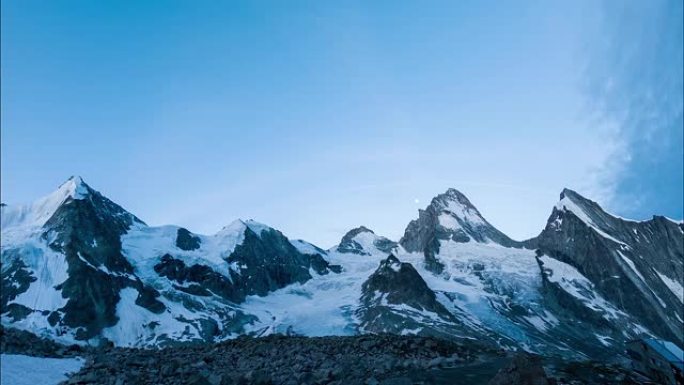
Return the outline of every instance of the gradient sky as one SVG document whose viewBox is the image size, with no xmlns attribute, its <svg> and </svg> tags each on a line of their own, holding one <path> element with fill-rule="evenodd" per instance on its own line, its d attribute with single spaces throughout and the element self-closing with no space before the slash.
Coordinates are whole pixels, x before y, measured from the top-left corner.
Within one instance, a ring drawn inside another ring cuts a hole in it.
<svg viewBox="0 0 684 385">
<path fill-rule="evenodd" d="M 51 191 L 72 174 L 80 175 L 91 185 L 150 224 L 179 224 L 199 233 L 213 233 L 236 218 L 252 218 L 282 230 L 287 235 L 330 247 L 349 229 L 362 224 L 397 240 L 408 222 L 437 194 L 453 186 L 466 194 L 490 222 L 517 240 L 539 234 L 563 187 L 573 188 L 618 214 L 643 219 L 656 213 L 682 219 L 682 1 L 618 1 L 287 1 L 58 1 L 6 0 L 2 2 L 1 69 L 1 191 L 3 203 L 28 202 Z"/>
</svg>

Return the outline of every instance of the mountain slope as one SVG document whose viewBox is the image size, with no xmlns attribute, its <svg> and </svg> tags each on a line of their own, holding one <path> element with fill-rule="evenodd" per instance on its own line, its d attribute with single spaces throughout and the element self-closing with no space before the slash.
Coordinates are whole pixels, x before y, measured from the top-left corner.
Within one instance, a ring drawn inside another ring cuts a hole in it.
<svg viewBox="0 0 684 385">
<path fill-rule="evenodd" d="M 565 293 L 574 293 L 574 289 L 555 284 L 558 280 L 549 275 L 544 268 L 551 264 L 566 264 L 591 283 L 589 290 L 601 295 L 618 309 L 638 319 L 641 324 L 662 337 L 682 343 L 684 291 L 681 284 L 684 280 L 684 233 L 679 224 L 666 218 L 655 216 L 652 220 L 638 222 L 615 217 L 603 211 L 599 205 L 566 188 L 561 194 L 561 199 L 554 209 L 544 230 L 536 240 L 541 255 L 540 260 L 551 296 L 563 297 Z M 591 309 L 579 310 L 578 317 L 591 318 Z"/>
</svg>

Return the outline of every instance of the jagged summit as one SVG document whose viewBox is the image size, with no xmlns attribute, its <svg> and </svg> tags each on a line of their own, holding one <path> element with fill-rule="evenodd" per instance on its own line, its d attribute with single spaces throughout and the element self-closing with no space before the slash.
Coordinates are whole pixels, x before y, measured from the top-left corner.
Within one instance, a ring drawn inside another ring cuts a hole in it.
<svg viewBox="0 0 684 385">
<path fill-rule="evenodd" d="M 454 188 L 450 188 L 444 193 L 436 196 L 425 210 L 419 210 L 419 218 L 410 222 L 400 243 L 407 251 L 416 252 L 437 252 L 439 248 L 439 241 L 451 240 L 462 243 L 472 242 L 483 243 L 494 243 L 508 247 L 518 247 L 519 243 L 511 239 L 488 223 L 477 209 L 464 194 Z"/>
<path fill-rule="evenodd" d="M 455 202 L 460 204 L 471 208 L 476 210 L 473 204 L 469 200 L 465 194 L 454 188 L 448 188 L 446 192 L 440 194 L 433 198 L 432 203 L 439 202 L 437 203 L 448 202 Z"/>
<path fill-rule="evenodd" d="M 69 195 L 74 199 L 82 199 L 86 196 L 93 191 L 85 182 L 80 176 L 71 176 L 61 185 L 58 190 L 63 190 L 67 191 Z"/>
<path fill-rule="evenodd" d="M 373 231 L 362 225 L 362 226 L 357 227 L 348 231 L 343 237 L 341 241 L 341 243 L 345 243 L 349 242 L 359 234 L 364 233 L 376 234 Z"/>
<path fill-rule="evenodd" d="M 587 212 L 588 211 L 599 211 L 603 212 L 603 209 L 595 202 L 585 197 L 573 190 L 566 188 L 564 188 L 560 194 L 560 199 L 555 207 L 560 210 L 564 208 L 567 210 L 579 210 Z"/>
<path fill-rule="evenodd" d="M 7 228 L 21 228 L 25 229 L 34 228 L 38 228 L 44 225 L 63 203 L 70 199 L 81 200 L 90 194 L 94 192 L 79 176 L 72 176 L 64 182 L 53 192 L 28 204 L 8 205 L 2 205 L 2 212 L 1 225 L 3 230 Z"/>
<path fill-rule="evenodd" d="M 362 255 L 385 254 L 390 253 L 397 245 L 397 243 L 388 239 L 388 238 L 376 235 L 373 231 L 364 226 L 360 226 L 347 232 L 341 240 L 340 244 L 334 248 L 337 252 L 344 253 L 350 253 Z"/>
</svg>

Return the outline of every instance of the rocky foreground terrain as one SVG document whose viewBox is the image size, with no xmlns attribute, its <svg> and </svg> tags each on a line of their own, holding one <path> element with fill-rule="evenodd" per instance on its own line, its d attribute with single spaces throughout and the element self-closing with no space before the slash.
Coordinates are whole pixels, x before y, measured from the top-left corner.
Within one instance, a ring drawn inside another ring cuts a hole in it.
<svg viewBox="0 0 684 385">
<path fill-rule="evenodd" d="M 596 362 L 567 362 L 557 361 L 526 353 L 508 353 L 482 345 L 474 341 L 455 342 L 426 337 L 387 335 L 370 335 L 346 337 L 305 337 L 276 335 L 260 338 L 243 337 L 216 344 L 199 344 L 153 349 L 118 348 L 110 346 L 95 347 L 64 346 L 15 329 L 2 329 L 2 354 L 22 354 L 45 357 L 85 357 L 87 362 L 81 371 L 71 376 L 64 384 L 102 384 L 113 385 L 136 384 L 193 384 L 200 385 L 265 384 L 440 384 L 498 385 L 535 384 L 649 384 L 646 380 L 617 365 L 607 365 Z"/>
</svg>

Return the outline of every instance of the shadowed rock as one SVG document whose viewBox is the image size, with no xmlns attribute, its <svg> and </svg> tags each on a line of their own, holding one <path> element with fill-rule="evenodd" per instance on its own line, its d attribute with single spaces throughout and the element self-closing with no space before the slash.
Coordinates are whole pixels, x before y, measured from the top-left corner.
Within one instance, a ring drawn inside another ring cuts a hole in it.
<svg viewBox="0 0 684 385">
<path fill-rule="evenodd" d="M 522 352 L 515 355 L 509 364 L 500 370 L 496 375 L 487 385 L 554 385 L 557 383 L 552 379 L 548 378 L 541 363 L 541 357 Z"/>
</svg>

